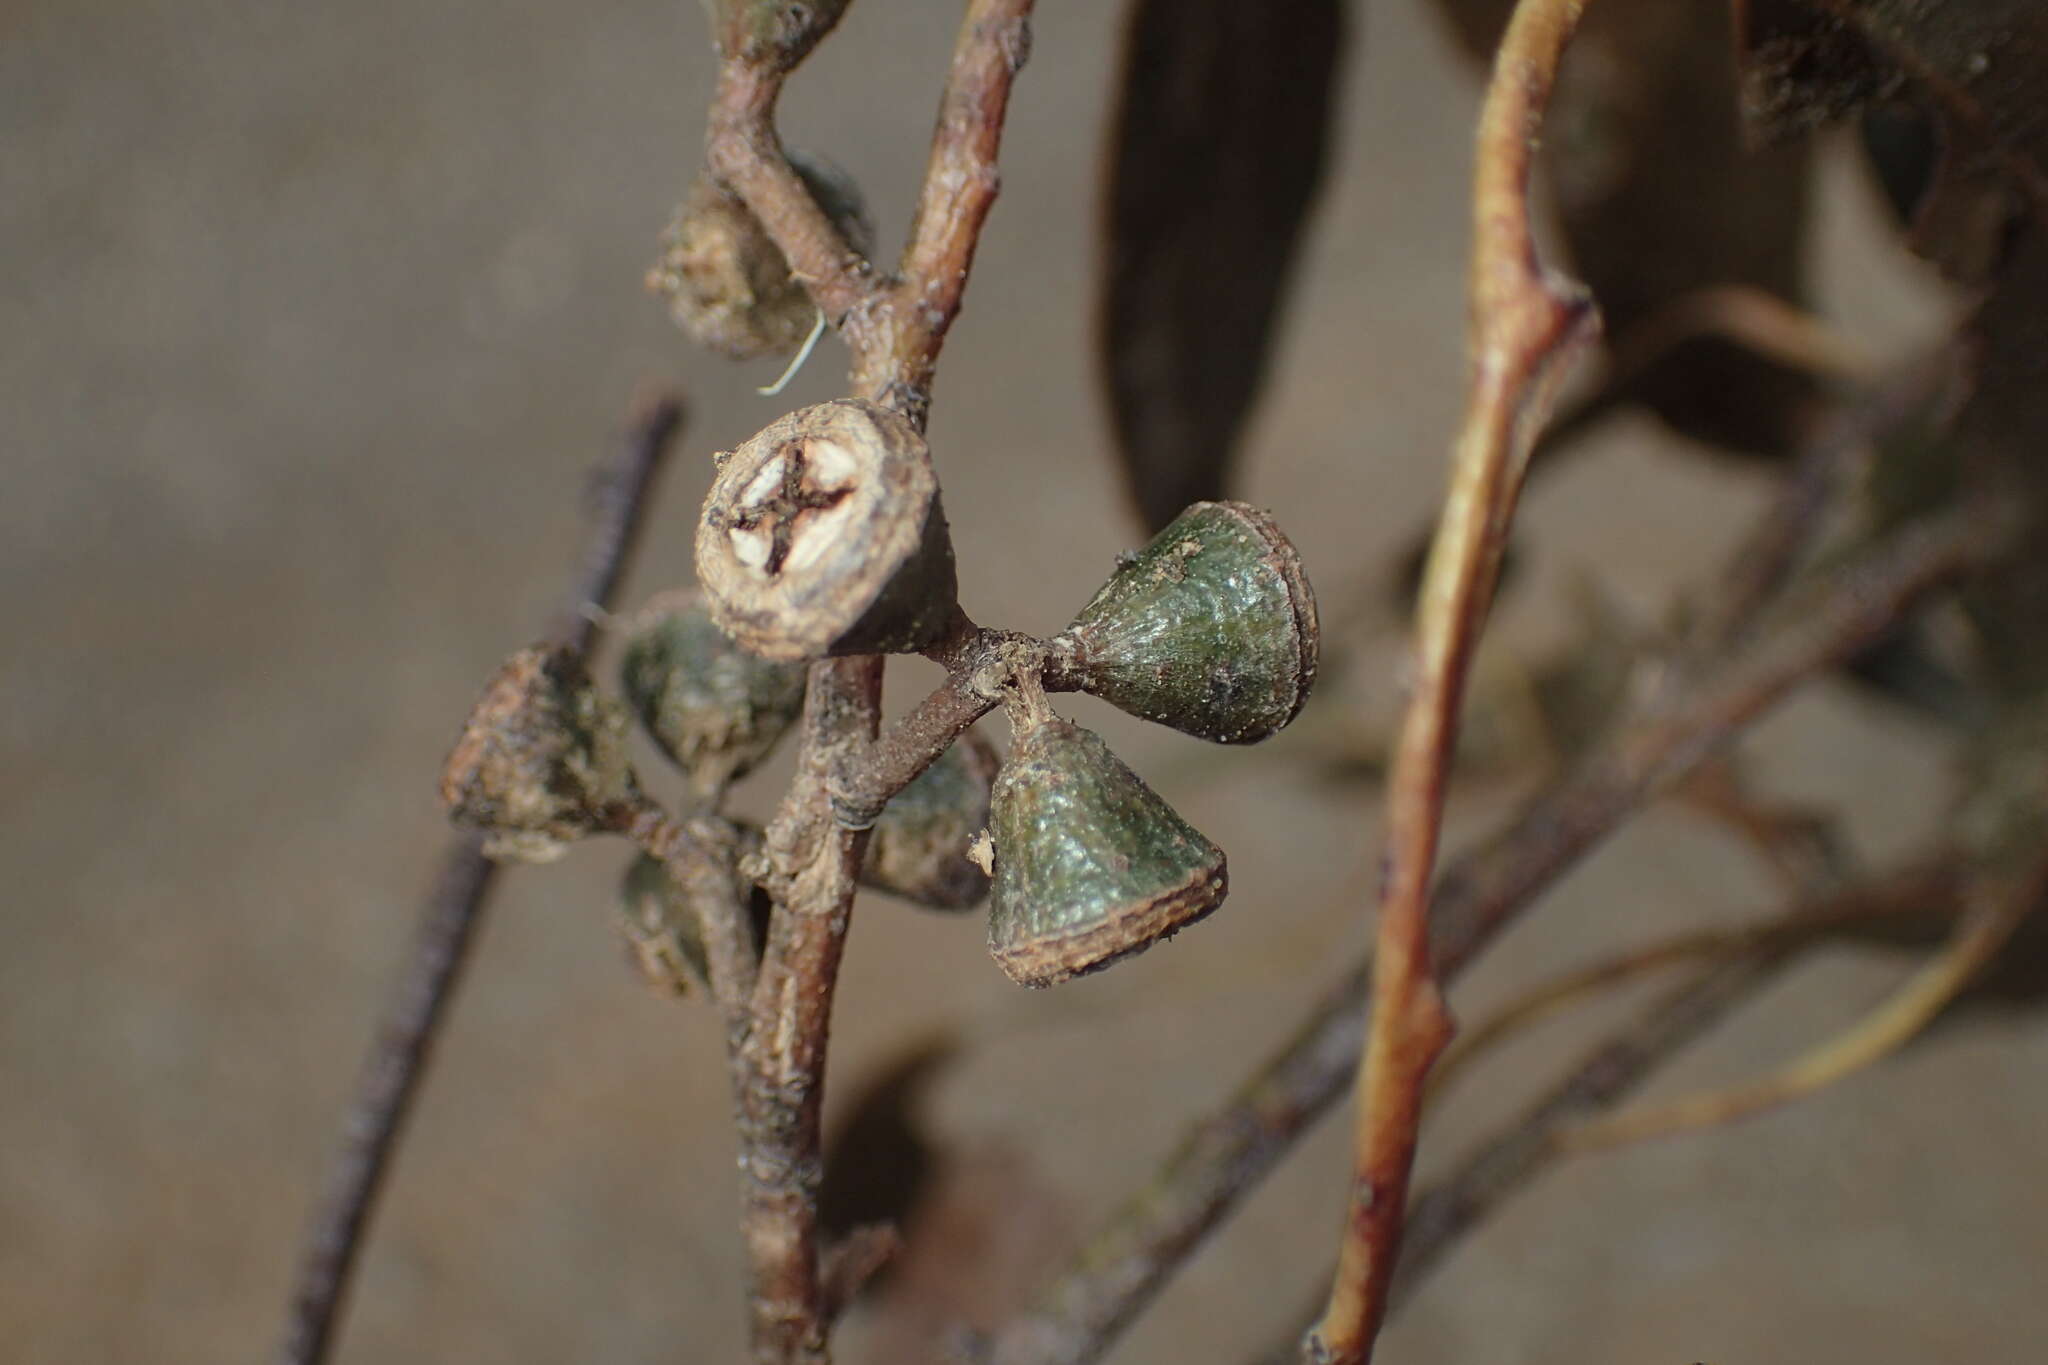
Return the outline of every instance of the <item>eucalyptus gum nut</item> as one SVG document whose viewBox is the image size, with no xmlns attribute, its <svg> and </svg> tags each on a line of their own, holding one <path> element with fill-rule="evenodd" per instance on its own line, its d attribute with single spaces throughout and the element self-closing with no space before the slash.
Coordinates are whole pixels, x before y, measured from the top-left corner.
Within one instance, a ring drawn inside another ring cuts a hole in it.
<svg viewBox="0 0 2048 1365">
<path fill-rule="evenodd" d="M 544 863 L 561 857 L 570 841 L 608 826 L 612 810 L 640 800 L 637 781 L 627 757 L 628 716 L 622 704 L 597 693 L 575 652 L 563 646 L 534 646 L 512 655 L 491 679 L 444 767 L 439 791 L 454 821 L 486 834 L 485 852 L 495 858 Z"/>
<path fill-rule="evenodd" d="M 790 413 L 720 460 L 720 468 L 700 516 L 695 543 L 696 567 L 714 619 L 727 634 L 760 657 L 789 663 L 832 655 L 919 651 L 937 641 L 956 622 L 958 578 L 929 450 L 915 429 L 900 414 L 850 398 Z"/>
<path fill-rule="evenodd" d="M 1085 690 L 1128 712 L 1199 737 L 1225 743 L 1253 743 L 1273 735 L 1297 715 L 1316 678 L 1320 635 L 1314 598 L 1293 546 L 1266 514 L 1236 501 L 1194 503 L 1145 547 L 1121 560 L 1115 573 L 1063 633 L 1048 644 L 1051 664 Z"/>
<path fill-rule="evenodd" d="M 1215 910 L 1227 893 L 1226 857 L 1116 757 L 1096 734 L 1054 717 L 1020 734 L 997 779 L 992 799 L 993 884 L 990 917 L 990 950 L 1007 975 L 1025 986 L 1050 986 L 1136 953 Z"/>
<path fill-rule="evenodd" d="M 667 298 L 672 319 L 701 344 L 736 361 L 793 355 L 807 338 L 817 320 L 815 305 L 764 227 L 737 197 L 701 174 L 661 234 L 661 256 L 645 278 L 649 289 Z M 846 173 L 825 159 L 790 150 L 786 157 L 853 250 L 866 257 L 873 250 L 873 232 L 859 188 Z"/>
<path fill-rule="evenodd" d="M 715 623 L 700 591 L 680 588 L 654 596 L 628 622 L 620 666 L 621 688 L 647 731 L 670 758 L 691 775 L 701 790 L 715 791 L 751 770 L 770 753 L 802 712 L 806 675 L 802 665 L 769 662 L 737 646 Z"/>
<path fill-rule="evenodd" d="M 969 910 L 982 903 L 990 889 L 990 876 L 969 858 L 969 845 L 990 820 L 991 792 L 1001 761 L 993 747 L 979 735 L 967 734 L 959 740 L 889 802 L 873 828 L 861 877 L 863 883 L 935 910 Z"/>
<path fill-rule="evenodd" d="M 640 971 L 650 983 L 677 996 L 688 995 L 693 987 L 709 984 L 708 960 L 697 915 L 663 861 L 643 852 L 635 856 L 622 876 L 617 905 L 620 925 Z"/>
</svg>

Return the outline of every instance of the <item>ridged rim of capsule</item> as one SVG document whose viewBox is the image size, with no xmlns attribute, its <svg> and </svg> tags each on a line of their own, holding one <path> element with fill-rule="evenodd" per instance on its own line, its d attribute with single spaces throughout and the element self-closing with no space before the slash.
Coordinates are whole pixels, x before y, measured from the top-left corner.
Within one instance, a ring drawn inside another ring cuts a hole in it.
<svg viewBox="0 0 2048 1365">
<path fill-rule="evenodd" d="M 1222 905 L 1228 894 L 1227 856 L 1218 848 L 1214 862 L 1197 867 L 1182 883 L 1145 903 L 1142 908 L 1123 912 L 1083 930 L 1001 944 L 991 943 L 991 955 L 1011 981 L 1030 988 L 1045 988 L 1103 969 L 1142 952 L 1203 919 Z"/>
<path fill-rule="evenodd" d="M 1313 590 L 1304 572 L 1298 550 L 1270 514 L 1254 506 L 1234 500 L 1223 500 L 1213 503 L 1198 503 L 1191 506 L 1221 506 L 1238 512 L 1254 527 L 1268 548 L 1268 557 L 1282 576 L 1295 628 L 1294 635 L 1299 663 L 1295 693 L 1285 718 L 1256 739 L 1263 739 L 1291 724 L 1305 704 L 1317 675 L 1320 653 L 1320 623 Z M 1246 736 L 1241 742 L 1253 742 L 1254 737 Z"/>
</svg>

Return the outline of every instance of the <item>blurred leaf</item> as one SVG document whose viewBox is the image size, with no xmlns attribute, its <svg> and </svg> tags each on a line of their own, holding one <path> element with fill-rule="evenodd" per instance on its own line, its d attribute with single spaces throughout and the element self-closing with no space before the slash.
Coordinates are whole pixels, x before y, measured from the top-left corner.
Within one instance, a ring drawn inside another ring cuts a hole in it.
<svg viewBox="0 0 2048 1365">
<path fill-rule="evenodd" d="M 1100 337 L 1113 424 L 1125 475 L 1149 531 L 1161 529 L 1190 502 L 1225 496 L 1232 460 L 1267 364 L 1272 328 L 1324 165 L 1342 27 L 1341 0 L 1136 0 L 1126 32 L 1120 106 L 1115 118 L 1108 189 L 1107 258 L 1100 305 Z"/>
<path fill-rule="evenodd" d="M 1905 100 L 1939 115 L 1940 135 L 1932 151 L 1907 147 L 1876 154 L 1880 177 L 1896 199 L 1902 186 L 1916 178 L 1926 189 L 1913 197 L 1912 244 L 1957 279 L 1974 283 L 1988 279 L 2002 260 L 2016 216 L 2029 204 L 2038 217 L 2048 203 L 2048 4 L 2027 0 L 1737 0 L 1745 109 L 1766 133 L 1801 132 L 1873 101 Z M 1931 162 L 1914 172 L 1913 158 Z"/>
<path fill-rule="evenodd" d="M 1804 297 L 1802 255 L 1810 158 L 1800 145 L 1755 149 L 1745 138 L 1736 88 L 1731 19 L 1725 7 L 1704 0 L 1633 0 L 1591 6 L 1563 63 L 1545 131 L 1542 160 L 1574 266 L 1600 304 L 1617 358 L 1642 348 L 1631 343 L 1656 334 L 1674 306 L 1706 289 L 1746 285 L 1795 303 Z M 1812 378 L 1718 336 L 1696 335 L 1621 365 L 1598 410 L 1617 402 L 1641 402 L 1684 435 L 1737 452 L 1775 457 L 1789 453 L 1817 395 Z M 1513 5 L 1505 0 L 1438 0 L 1454 34 L 1475 60 L 1489 61 Z"/>
</svg>

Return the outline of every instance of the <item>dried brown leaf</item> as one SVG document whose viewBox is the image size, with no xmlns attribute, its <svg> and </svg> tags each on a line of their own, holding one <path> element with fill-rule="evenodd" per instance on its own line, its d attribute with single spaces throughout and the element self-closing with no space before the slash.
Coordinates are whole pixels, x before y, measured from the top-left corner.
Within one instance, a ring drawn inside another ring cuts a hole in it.
<svg viewBox="0 0 2048 1365">
<path fill-rule="evenodd" d="M 1874 101 L 1907 100 L 1938 113 L 1942 132 L 1929 187 L 1918 198 L 1912 233 L 1914 247 L 1960 280 L 1982 282 L 1997 270 L 2018 213 L 2048 214 L 2048 5 L 2026 0 L 1737 0 L 1738 33 L 1745 109 L 1766 133 L 1799 132 Z"/>
<path fill-rule="evenodd" d="M 1190 503 L 1227 495 L 1230 467 L 1266 368 L 1273 326 L 1324 166 L 1342 27 L 1342 0 L 1279 0 L 1257 5 L 1231 0 L 1136 0 L 1126 32 L 1120 102 L 1113 129 L 1107 198 L 1107 258 L 1100 299 L 1100 342 L 1115 436 L 1127 482 L 1149 531 L 1160 529 Z"/>
<path fill-rule="evenodd" d="M 1796 303 L 1804 293 L 1801 262 L 1809 179 L 1809 153 L 1797 144 L 1759 149 L 1745 137 L 1736 93 L 1731 21 L 1725 7 L 1696 0 L 1632 0 L 1590 6 L 1560 71 L 1540 161 L 1555 198 L 1572 264 L 1599 302 L 1618 362 L 1610 399 L 1643 403 L 1683 434 L 1733 451 L 1773 457 L 1789 453 L 1817 395 L 1814 379 L 1716 335 L 1701 335 L 1631 356 L 1679 302 L 1713 287 L 1748 286 Z M 1478 60 L 1489 60 L 1513 5 L 1505 0 L 1438 0 L 1458 40 Z"/>
</svg>

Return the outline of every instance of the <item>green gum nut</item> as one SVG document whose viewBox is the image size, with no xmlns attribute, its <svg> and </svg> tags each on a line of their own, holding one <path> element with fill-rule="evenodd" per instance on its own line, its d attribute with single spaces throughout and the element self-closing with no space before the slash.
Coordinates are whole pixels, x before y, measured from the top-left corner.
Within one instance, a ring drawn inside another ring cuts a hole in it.
<svg viewBox="0 0 2048 1365">
<path fill-rule="evenodd" d="M 996 781 L 992 802 L 993 884 L 990 917 L 990 950 L 1007 975 L 1025 986 L 1044 987 L 1105 967 L 1202 918 L 1222 903 L 1228 887 L 1224 853 L 1185 821 L 1091 732 L 1053 716 L 1020 734 Z"/>
<path fill-rule="evenodd" d="M 715 624 L 699 591 L 680 588 L 654 596 L 626 624 L 627 641 L 620 662 L 620 680 L 626 698 L 657 745 L 688 774 L 699 793 L 714 794 L 764 760 L 802 712 L 806 674 L 802 665 L 769 662 L 739 647 Z"/>
<path fill-rule="evenodd" d="M 562 856 L 570 841 L 611 826 L 617 811 L 641 799 L 625 746 L 629 723 L 623 705 L 596 692 L 576 653 L 562 646 L 534 646 L 512 656 L 491 680 L 444 767 L 439 791 L 455 822 L 485 832 L 485 851 L 494 858 L 546 863 Z"/>
<path fill-rule="evenodd" d="M 1314 683 L 1320 638 L 1314 597 L 1294 548 L 1266 514 L 1239 502 L 1206 502 L 1193 504 L 1143 549 L 1122 559 L 1116 572 L 1063 633 L 1050 642 L 1050 669 L 1120 709 L 1195 736 L 1224 743 L 1251 743 L 1267 738 L 1295 718 Z"/>
<path fill-rule="evenodd" d="M 708 961 L 696 912 L 664 863 L 643 851 L 634 858 L 622 876 L 618 899 L 618 919 L 635 963 L 649 983 L 671 995 L 684 996 L 709 982 Z"/>
<path fill-rule="evenodd" d="M 990 820 L 992 787 L 1001 762 L 992 746 L 976 734 L 963 736 L 913 782 L 892 798 L 875 824 L 862 873 L 863 883 L 935 910 L 969 910 L 981 904 L 991 887 L 989 875 L 969 857 L 969 845 Z"/>
</svg>

